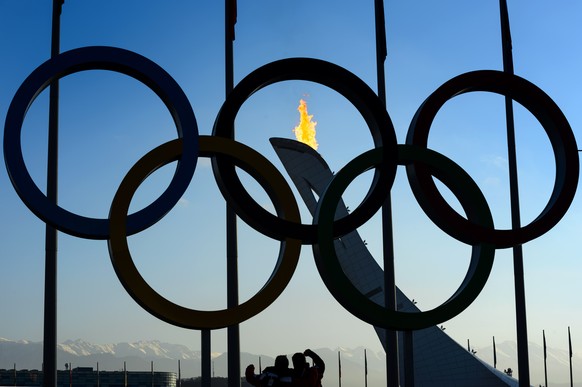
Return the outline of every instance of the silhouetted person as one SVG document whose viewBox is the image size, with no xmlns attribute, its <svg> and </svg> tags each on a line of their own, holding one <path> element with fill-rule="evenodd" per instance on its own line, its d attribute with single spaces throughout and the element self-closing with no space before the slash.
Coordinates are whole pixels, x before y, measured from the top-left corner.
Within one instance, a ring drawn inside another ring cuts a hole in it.
<svg viewBox="0 0 582 387">
<path fill-rule="evenodd" d="M 266 367 L 260 375 L 254 375 L 254 365 L 252 364 L 247 367 L 245 371 L 245 379 L 251 384 L 256 387 L 264 387 L 291 386 L 292 379 L 291 376 L 291 371 L 289 368 L 289 361 L 286 355 L 280 355 L 275 358 L 274 366 Z"/>
<path fill-rule="evenodd" d="M 296 353 L 292 356 L 293 368 L 292 378 L 293 380 L 293 387 L 321 387 L 321 382 L 325 369 L 325 364 L 321 358 L 316 353 L 309 349 L 307 349 L 302 353 Z M 314 364 L 312 368 L 306 360 L 306 356 L 311 358 Z"/>
</svg>

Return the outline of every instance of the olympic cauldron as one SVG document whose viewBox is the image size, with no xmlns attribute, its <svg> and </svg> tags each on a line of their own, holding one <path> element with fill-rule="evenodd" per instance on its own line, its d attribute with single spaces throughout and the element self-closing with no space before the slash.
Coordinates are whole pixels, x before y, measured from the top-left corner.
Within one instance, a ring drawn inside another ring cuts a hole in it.
<svg viewBox="0 0 582 387">
<path fill-rule="evenodd" d="M 499 71 L 485 70 L 466 73 L 447 81 L 429 96 L 418 109 L 410 125 L 405 144 L 397 144 L 394 128 L 383 103 L 361 79 L 335 64 L 311 58 L 289 58 L 267 64 L 246 76 L 227 97 L 216 119 L 211 137 L 199 135 L 195 115 L 182 89 L 166 71 L 150 60 L 131 51 L 112 47 L 85 47 L 65 52 L 47 61 L 34 70 L 17 91 L 7 113 L 4 137 L 5 162 L 11 182 L 23 202 L 41 220 L 61 231 L 81 238 L 107 240 L 112 264 L 121 283 L 136 302 L 153 315 L 173 325 L 193 329 L 216 329 L 235 325 L 261 312 L 279 296 L 294 274 L 302 245 L 311 245 L 318 271 L 326 286 L 340 304 L 356 317 L 377 327 L 395 330 L 417 330 L 441 323 L 459 314 L 475 300 L 486 283 L 492 267 L 495 250 L 523 244 L 540 236 L 557 224 L 567 211 L 575 194 L 579 173 L 578 149 L 570 124 L 554 101 L 535 85 L 520 77 Z M 130 76 L 141 82 L 157 94 L 172 115 L 177 131 L 177 138 L 159 146 L 142 157 L 128 172 L 114 196 L 108 219 L 90 218 L 72 213 L 49 200 L 35 184 L 24 163 L 21 144 L 21 129 L 28 109 L 39 94 L 54 81 L 74 73 L 90 70 L 109 70 Z M 235 307 L 213 311 L 195 310 L 178 305 L 161 296 L 143 279 L 133 262 L 126 238 L 155 224 L 177 204 L 193 177 L 199 157 L 211 157 L 214 175 L 222 195 L 238 216 L 260 233 L 281 242 L 277 264 L 267 283 L 249 300 Z M 550 141 L 555 156 L 556 172 L 554 187 L 547 205 L 536 219 L 526 226 L 507 230 L 495 229 L 488 205 L 478 186 L 463 169 L 445 156 L 427 148 L 428 137 L 433 119 L 445 102 L 457 95 L 476 91 L 484 91 L 503 95 L 518 102 L 533 114 L 543 127 Z M 472 246 L 471 261 L 465 278 L 455 293 L 443 304 L 431 310 L 413 313 L 390 310 L 368 299 L 348 279 L 337 258 L 333 241 L 363 225 L 382 207 L 393 183 L 398 165 L 404 165 L 413 192 L 422 209 L 437 226 L 454 238 Z M 359 111 L 369 128 L 375 147 L 356 157 L 336 174 L 319 201 L 311 224 L 302 224 L 297 203 L 286 180 L 270 161 L 253 149 L 234 139 L 234 120 L 241 105 L 255 92 L 271 84 L 289 80 L 307 80 L 327 86 L 345 97 Z M 134 193 L 147 176 L 163 166 L 176 160 L 177 165 L 172 179 L 165 191 L 150 205 L 135 213 L 127 214 Z M 341 219 L 333 219 L 343 192 L 358 175 L 374 168 L 371 187 L 359 207 Z M 264 210 L 245 189 L 234 168 L 240 167 L 258 181 L 274 204 L 276 215 Z M 436 187 L 433 178 L 437 178 L 451 190 L 463 207 L 466 219 L 449 206 Z"/>
</svg>

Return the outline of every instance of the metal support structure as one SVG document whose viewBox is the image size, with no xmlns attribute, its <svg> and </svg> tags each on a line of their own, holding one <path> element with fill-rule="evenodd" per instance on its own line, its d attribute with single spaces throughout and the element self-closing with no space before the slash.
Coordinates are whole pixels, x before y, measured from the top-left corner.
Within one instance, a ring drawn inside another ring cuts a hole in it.
<svg viewBox="0 0 582 387">
<path fill-rule="evenodd" d="M 341 360 L 340 351 L 338 351 L 338 387 L 341 387 Z"/>
<path fill-rule="evenodd" d="M 414 379 L 413 346 L 413 331 L 403 331 L 404 361 L 404 387 L 414 387 L 415 385 Z"/>
<path fill-rule="evenodd" d="M 573 354 L 571 338 L 570 329 L 570 327 L 568 327 L 568 333 L 569 353 L 569 364 L 570 382 L 570 386 L 572 387 L 574 386 L 573 379 L 572 359 Z"/>
<path fill-rule="evenodd" d="M 227 305 L 229 309 L 238 306 L 239 301 L 238 296 L 238 259 L 237 218 L 233 209 L 227 203 L 226 210 L 226 230 L 227 246 L 226 250 L 227 260 Z M 225 0 L 225 97 L 229 95 L 234 86 L 233 46 L 234 36 L 234 24 L 236 20 L 236 1 L 232 0 Z M 240 361 L 240 333 L 239 324 L 227 327 L 228 377 L 228 387 L 240 387 L 241 382 Z"/>
<path fill-rule="evenodd" d="M 528 351 L 526 305 L 525 300 L 525 288 L 522 245 L 513 247 L 515 295 L 517 341 L 519 383 L 520 387 L 530 387 L 530 379 Z M 519 201 L 517 166 L 514 119 L 512 99 L 506 96 L 505 102 L 508 148 L 509 179 L 510 187 L 511 217 L 512 229 L 521 228 Z M 500 0 L 500 12 L 503 55 L 503 71 L 513 76 L 514 72 L 512 53 L 512 46 L 508 12 L 506 0 Z"/>
<path fill-rule="evenodd" d="M 548 387 L 547 368 L 547 349 L 546 344 L 545 331 L 543 330 L 543 347 L 544 367 L 544 387 Z"/>
<path fill-rule="evenodd" d="M 364 387 L 368 387 L 368 377 L 367 360 L 367 354 L 365 348 L 364 351 L 364 364 L 365 362 L 364 369 L 364 377 L 365 375 L 364 382 Z"/>
<path fill-rule="evenodd" d="M 496 349 L 495 337 L 493 337 L 493 354 L 494 368 L 496 369 L 497 362 Z"/>
<path fill-rule="evenodd" d="M 393 237 L 392 210 L 391 209 L 391 196 L 389 193 L 382 207 L 382 224 L 383 246 L 384 287 L 385 308 L 392 310 L 397 310 L 394 260 Z M 400 384 L 399 369 L 399 356 L 398 331 L 385 330 L 386 365 L 387 381 L 387 387 L 398 387 Z"/>
<path fill-rule="evenodd" d="M 57 351 L 57 230 L 47 224 L 45 231 L 45 274 L 44 307 L 43 348 L 43 381 L 44 387 L 55 387 L 57 383 L 57 367 L 56 363 Z M 56 204 L 58 200 L 58 136 L 59 84 L 57 80 L 50 84 L 49 97 L 48 145 L 47 166 L 47 199 Z M 51 42 L 51 59 L 60 54 L 60 17 L 64 0 L 53 0 Z"/>
<path fill-rule="evenodd" d="M 228 282 L 227 289 L 227 302 L 228 308 L 232 308 L 238 305 L 238 271 L 237 240 L 236 217 L 233 209 L 227 206 L 227 281 Z M 229 387 L 240 387 L 241 382 L 240 363 L 240 335 L 239 324 L 227 327 L 228 367 L 228 383 Z"/>
<path fill-rule="evenodd" d="M 394 262 L 393 233 L 391 197 L 389 193 L 382 208 L 383 263 L 384 271 L 384 284 L 385 308 L 392 310 L 397 310 L 395 276 Z M 383 0 L 375 0 L 376 57 L 378 98 L 386 105 L 385 74 L 384 64 L 387 54 L 384 9 Z M 399 367 L 398 332 L 385 329 L 386 368 L 387 374 L 387 387 L 398 387 L 400 383 L 399 380 Z"/>
<path fill-rule="evenodd" d="M 201 331 L 201 387 L 210 387 L 211 383 L 211 331 L 207 329 Z"/>
</svg>

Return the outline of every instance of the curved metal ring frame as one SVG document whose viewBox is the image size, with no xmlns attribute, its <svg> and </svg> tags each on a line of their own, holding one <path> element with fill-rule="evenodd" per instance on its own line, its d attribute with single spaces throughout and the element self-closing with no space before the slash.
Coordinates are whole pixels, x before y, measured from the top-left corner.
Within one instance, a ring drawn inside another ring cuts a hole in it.
<svg viewBox="0 0 582 387">
<path fill-rule="evenodd" d="M 578 151 L 572 129 L 560 109 L 543 91 L 524 79 L 497 71 L 476 71 L 460 75 L 443 84 L 425 100 L 416 113 L 409 128 L 405 145 L 398 145 L 393 125 L 383 104 L 371 89 L 358 77 L 335 64 L 311 58 L 290 58 L 270 63 L 252 72 L 239 83 L 225 101 L 216 119 L 212 136 L 199 136 L 194 112 L 181 88 L 167 72 L 150 60 L 133 52 L 113 47 L 85 47 L 63 53 L 39 66 L 23 83 L 14 96 L 6 117 L 4 140 L 5 163 L 12 183 L 21 199 L 36 216 L 57 229 L 74 236 L 91 239 L 107 239 L 112 263 L 119 280 L 136 302 L 153 315 L 173 325 L 194 329 L 215 329 L 237 324 L 261 312 L 279 296 L 293 276 L 302 244 L 312 244 L 317 268 L 324 283 L 339 303 L 357 317 L 376 326 L 396 330 L 416 330 L 443 322 L 459 314 L 475 300 L 486 283 L 492 267 L 495 249 L 515 246 L 537 238 L 555 226 L 564 215 L 572 202 L 577 186 L 579 171 Z M 178 138 L 159 146 L 140 159 L 126 175 L 113 200 L 108 219 L 89 218 L 72 213 L 50 202 L 33 181 L 24 162 L 21 145 L 21 130 L 27 111 L 36 98 L 50 83 L 73 73 L 95 69 L 115 71 L 137 79 L 156 93 L 170 111 L 176 126 Z M 134 265 L 127 243 L 127 237 L 153 225 L 172 209 L 187 189 L 196 168 L 198 157 L 210 157 L 218 186 L 226 201 L 245 222 L 264 235 L 282 242 L 274 271 L 264 286 L 249 300 L 233 308 L 214 311 L 203 311 L 186 308 L 169 301 L 148 285 Z M 495 230 L 487 202 L 478 187 L 467 173 L 450 159 L 427 148 L 429 130 L 435 116 L 446 102 L 457 95 L 474 91 L 484 91 L 505 95 L 519 102 L 535 116 L 546 131 L 555 155 L 556 181 L 549 202 L 537 219 L 518 230 Z M 333 241 L 367 222 L 381 207 L 392 186 L 398 165 L 404 165 L 415 197 L 426 214 L 443 231 L 462 242 L 472 246 L 471 261 L 465 278 L 455 293 L 441 305 L 431 310 L 418 313 L 391 311 L 367 299 L 347 278 L 336 256 Z M 312 224 L 301 223 L 297 202 L 281 173 L 264 157 L 252 149 L 234 140 L 234 120 L 240 108 L 253 93 L 269 85 L 286 80 L 307 80 L 327 86 L 342 95 L 356 107 L 368 125 L 375 147 L 352 160 L 336 174 L 326 191 L 320 198 Z M 135 191 L 147 176 L 162 166 L 176 161 L 178 165 L 168 188 L 153 202 L 142 210 L 128 215 L 128 208 Z M 344 218 L 334 220 L 335 210 L 342 194 L 354 178 L 370 168 L 375 169 L 372 183 L 367 195 L 358 208 Z M 260 183 L 274 204 L 276 216 L 263 209 L 245 189 L 235 171 L 236 167 L 242 168 Z M 448 205 L 436 187 L 433 178 L 437 178 L 450 189 L 462 205 L 467 217 L 460 215 Z"/>
</svg>

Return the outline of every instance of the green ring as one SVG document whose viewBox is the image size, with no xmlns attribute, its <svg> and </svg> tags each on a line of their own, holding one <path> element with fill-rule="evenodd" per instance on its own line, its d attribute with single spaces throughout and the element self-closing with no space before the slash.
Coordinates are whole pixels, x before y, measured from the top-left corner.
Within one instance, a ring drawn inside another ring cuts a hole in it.
<svg viewBox="0 0 582 387">
<path fill-rule="evenodd" d="M 464 280 L 456 292 L 446 302 L 431 310 L 414 313 L 389 310 L 365 297 L 345 275 L 335 251 L 333 233 L 333 221 L 337 206 L 345 189 L 358 175 L 381 164 L 383 148 L 376 148 L 360 155 L 338 172 L 319 201 L 314 220 L 318 230 L 318 242 L 313 248 L 316 265 L 323 281 L 336 300 L 347 310 L 360 319 L 378 327 L 394 330 L 416 330 L 430 327 L 448 320 L 459 314 L 475 300 L 487 282 L 493 264 L 495 249 L 492 244 L 480 243 L 473 245 L 470 265 Z M 485 227 L 493 227 L 493 221 L 487 202 L 477 185 L 465 171 L 448 158 L 428 149 L 404 145 L 398 145 L 398 165 L 406 165 L 419 163 L 428 168 L 431 174 L 440 180 L 450 189 L 460 202 L 471 221 Z"/>
</svg>

